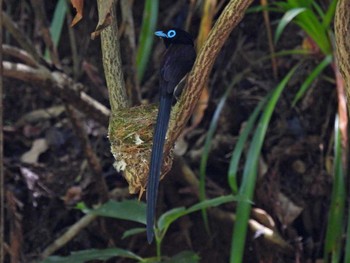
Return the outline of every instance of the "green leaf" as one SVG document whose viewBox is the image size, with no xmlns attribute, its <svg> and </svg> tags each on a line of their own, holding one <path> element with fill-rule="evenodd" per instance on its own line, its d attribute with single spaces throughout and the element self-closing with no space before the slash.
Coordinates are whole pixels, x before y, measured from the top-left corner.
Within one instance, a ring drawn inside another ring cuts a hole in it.
<svg viewBox="0 0 350 263">
<path fill-rule="evenodd" d="M 139 82 L 141 82 L 151 53 L 151 50 L 154 39 L 154 33 L 157 21 L 158 16 L 158 12 L 159 0 L 146 0 L 143 15 L 142 25 L 139 40 L 139 46 L 137 52 L 136 58 L 137 70 L 137 74 Z"/>
<path fill-rule="evenodd" d="M 350 262 L 350 207 L 346 208 L 348 209 L 348 214 L 347 219 L 348 217 L 347 224 L 347 228 L 345 240 L 346 240 L 345 249 L 345 258 L 344 262 Z"/>
<path fill-rule="evenodd" d="M 143 233 L 147 230 L 144 228 L 132 228 L 134 229 L 130 229 L 124 232 L 122 238 L 123 239 L 127 238 L 131 236 L 137 235 L 138 234 Z"/>
<path fill-rule="evenodd" d="M 285 14 L 277 28 L 275 36 L 275 43 L 277 42 L 286 24 L 292 21 L 305 31 L 313 40 L 324 54 L 327 55 L 332 53 L 332 47 L 330 39 L 328 34 L 330 23 L 334 14 L 335 7 L 333 2 L 324 16 L 323 11 L 319 9 L 317 4 L 314 3 L 314 1 L 294 1 L 290 0 L 287 2 L 278 2 L 274 4 L 282 10 L 284 10 Z M 297 14 L 293 13 L 298 11 L 292 11 L 300 9 L 304 9 L 304 11 Z M 283 18 L 287 18 L 286 22 L 282 22 Z M 322 21 L 318 18 L 321 17 Z M 314 10 L 316 10 L 316 14 Z"/>
<path fill-rule="evenodd" d="M 308 50 L 302 49 L 294 49 L 292 50 L 282 50 L 278 52 L 277 51 L 274 55 L 275 57 L 291 55 L 309 55 L 312 53 Z M 269 60 L 271 57 L 271 55 L 267 56 L 266 56 Z"/>
<path fill-rule="evenodd" d="M 62 33 L 63 24 L 64 24 L 68 6 L 66 0 L 59 0 L 56 6 L 52 22 L 51 21 L 50 32 L 54 45 L 57 47 Z M 46 47 L 45 55 L 45 59 L 49 60 L 49 52 L 47 48 Z"/>
<path fill-rule="evenodd" d="M 84 263 L 93 260 L 107 260 L 113 257 L 120 257 L 133 259 L 139 261 L 143 261 L 143 259 L 137 255 L 130 251 L 119 248 L 110 248 L 106 249 L 94 249 L 84 250 L 76 252 L 72 252 L 70 256 L 63 257 L 59 256 L 53 256 L 49 257 L 40 263 Z"/>
<path fill-rule="evenodd" d="M 199 197 L 200 201 L 204 201 L 206 198 L 205 188 L 206 168 L 213 137 L 214 137 L 215 132 L 217 127 L 219 118 L 228 96 L 235 85 L 231 84 L 226 90 L 219 103 L 216 109 L 212 118 L 208 132 L 206 138 L 202 155 L 201 154 L 200 168 L 200 172 L 199 170 L 200 175 L 199 190 Z M 205 210 L 206 209 L 203 209 L 202 214 L 203 220 L 207 231 L 209 234 L 209 226 L 207 214 Z"/>
<path fill-rule="evenodd" d="M 85 213 L 88 213 L 90 210 L 86 205 L 84 202 L 78 202 L 75 207 L 76 209 L 80 210 Z"/>
<path fill-rule="evenodd" d="M 337 4 L 338 0 L 332 0 L 330 4 L 327 9 L 325 16 L 324 15 L 322 23 L 325 29 L 329 28 L 333 20 Z"/>
<path fill-rule="evenodd" d="M 325 240 L 324 254 L 324 258 L 325 262 L 340 262 L 342 251 L 343 227 L 345 206 L 346 200 L 345 177 L 343 165 L 342 160 L 343 154 L 342 156 L 341 134 L 339 124 L 339 118 L 337 115 L 335 123 L 335 133 L 334 150 L 335 154 L 333 171 L 334 169 L 334 180 L 332 188 L 332 195 L 330 209 L 329 211 L 327 228 Z M 329 260 L 331 256 L 332 260 Z"/>
<path fill-rule="evenodd" d="M 294 107 L 297 103 L 303 96 L 307 90 L 308 88 L 312 83 L 322 72 L 332 61 L 333 57 L 332 55 L 327 55 L 317 67 L 309 74 L 307 78 L 303 83 L 295 96 L 292 103 L 292 107 Z"/>
<path fill-rule="evenodd" d="M 293 8 L 295 9 L 288 10 L 283 16 L 278 25 L 275 33 L 274 42 L 276 44 L 285 28 L 293 19 L 301 13 L 306 11 L 306 8 Z"/>
<path fill-rule="evenodd" d="M 228 97 L 236 83 L 243 78 L 243 77 L 248 71 L 246 70 L 236 75 L 232 81 L 221 98 L 215 111 L 212 119 L 210 125 L 206 138 L 202 155 L 201 154 L 200 168 L 199 175 L 200 173 L 199 188 L 199 197 L 200 201 L 204 201 L 206 197 L 205 188 L 206 168 L 210 150 L 212 141 L 217 127 L 219 118 Z M 205 209 L 202 209 L 202 215 L 203 219 L 207 232 L 209 232 L 209 227 L 207 215 Z"/>
<path fill-rule="evenodd" d="M 170 210 L 163 214 L 162 214 L 158 220 L 157 226 L 160 231 L 166 230 L 170 225 L 172 223 L 178 219 L 179 218 L 187 214 L 186 212 L 186 208 L 184 207 L 178 207 L 180 208 L 175 208 Z"/>
<path fill-rule="evenodd" d="M 321 7 L 317 2 L 313 1 L 312 5 L 315 10 L 320 18 L 323 18 L 325 15 Z"/>
<path fill-rule="evenodd" d="M 295 66 L 283 79 L 272 93 L 271 97 L 265 107 L 263 114 L 260 119 L 248 151 L 247 158 L 244 168 L 242 182 L 239 193 L 241 198 L 252 201 L 255 188 L 259 158 L 266 133 L 270 119 L 280 96 L 286 85 L 296 70 L 298 66 Z M 249 217 L 251 209 L 251 202 L 239 201 L 237 206 L 236 219 L 234 226 L 231 245 L 230 263 L 238 263 L 242 262 Z"/>
<path fill-rule="evenodd" d="M 235 196 L 231 195 L 226 195 L 228 196 L 223 196 L 203 201 L 192 206 L 188 208 L 187 209 L 183 207 L 177 208 L 170 210 L 162 215 L 160 217 L 157 223 L 158 230 L 162 232 L 162 236 L 164 236 L 166 231 L 173 222 L 179 218 L 183 216 L 200 210 L 206 208 L 218 206 L 225 203 L 236 201 L 237 199 Z"/>
<path fill-rule="evenodd" d="M 325 55 L 331 54 L 332 52 L 332 48 L 328 35 L 327 31 L 322 24 L 313 11 L 312 11 L 308 9 L 306 11 L 302 13 L 295 19 L 295 23 L 301 27 L 314 41 Z"/>
<path fill-rule="evenodd" d="M 167 263 L 195 263 L 199 262 L 200 258 L 197 254 L 192 251 L 182 251 L 174 256 L 170 259 L 165 261 Z"/>
<path fill-rule="evenodd" d="M 245 144 L 248 139 L 249 134 L 250 134 L 254 127 L 254 125 L 262 108 L 265 104 L 266 103 L 266 99 L 261 101 L 250 116 L 237 142 L 231 158 L 230 163 L 228 174 L 228 181 L 234 195 L 238 192 L 237 179 L 237 172 L 239 163 Z"/>
<path fill-rule="evenodd" d="M 139 223 L 146 224 L 146 204 L 137 200 L 124 200 L 119 202 L 111 200 L 94 210 L 89 210 L 89 213 L 100 216 L 109 217 L 137 222 Z"/>
</svg>

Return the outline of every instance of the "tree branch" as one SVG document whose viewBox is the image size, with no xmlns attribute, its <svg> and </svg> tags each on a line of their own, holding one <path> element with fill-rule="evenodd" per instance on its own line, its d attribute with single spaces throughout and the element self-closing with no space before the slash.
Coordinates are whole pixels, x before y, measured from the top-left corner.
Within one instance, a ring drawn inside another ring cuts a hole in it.
<svg viewBox="0 0 350 263">
<path fill-rule="evenodd" d="M 54 94 L 58 94 L 64 100 L 75 107 L 79 110 L 100 123 L 106 127 L 107 127 L 110 111 L 103 105 L 98 102 L 82 91 L 83 87 L 82 85 L 76 83 L 64 73 L 57 71 L 52 72 L 41 66 L 37 69 L 20 63 L 14 63 L 5 61 L 2 63 L 3 67 L 3 76 L 17 79 L 28 82 L 35 83 L 48 89 Z"/>
<path fill-rule="evenodd" d="M 118 29 L 116 13 L 116 1 L 112 0 L 112 4 L 107 3 L 110 1 L 101 0 L 96 1 L 98 4 L 99 18 L 105 18 L 110 17 L 111 21 L 110 25 L 104 29 L 101 33 L 102 54 L 104 71 L 109 94 L 110 100 L 111 110 L 112 114 L 119 109 L 126 108 L 130 105 L 127 97 L 126 92 L 122 68 L 122 64 L 120 56 L 120 51 L 118 35 Z"/>
<path fill-rule="evenodd" d="M 347 99 L 347 105 L 349 115 L 350 113 L 350 41 L 349 43 L 350 35 L 350 0 L 339 0 L 337 6 L 335 14 L 335 27 L 336 47 L 337 63 L 341 74 L 344 80 Z"/>
</svg>

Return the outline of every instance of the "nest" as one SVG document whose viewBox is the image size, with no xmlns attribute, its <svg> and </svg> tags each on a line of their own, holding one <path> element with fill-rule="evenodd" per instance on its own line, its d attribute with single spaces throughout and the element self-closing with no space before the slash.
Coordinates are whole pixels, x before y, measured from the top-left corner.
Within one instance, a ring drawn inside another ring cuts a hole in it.
<svg viewBox="0 0 350 263">
<path fill-rule="evenodd" d="M 148 180 L 150 157 L 151 153 L 154 129 L 155 121 L 156 123 L 157 110 L 154 105 L 145 105 L 126 109 L 122 109 L 116 112 L 111 118 L 109 126 L 109 138 L 111 145 L 111 151 L 115 160 L 114 167 L 118 172 L 122 172 L 123 176 L 127 181 L 129 185 L 129 192 L 132 194 L 140 193 L 140 197 L 145 190 Z M 162 172 L 163 176 L 171 169 L 172 159 L 169 154 L 165 154 L 163 163 Z"/>
</svg>

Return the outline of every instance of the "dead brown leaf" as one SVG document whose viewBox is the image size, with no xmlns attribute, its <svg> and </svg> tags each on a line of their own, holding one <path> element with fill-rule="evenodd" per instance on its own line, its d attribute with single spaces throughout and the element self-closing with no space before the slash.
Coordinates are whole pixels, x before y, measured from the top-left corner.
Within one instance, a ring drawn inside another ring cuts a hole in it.
<svg viewBox="0 0 350 263">
<path fill-rule="evenodd" d="M 70 26 L 72 27 L 76 24 L 81 20 L 83 16 L 83 12 L 84 0 L 71 0 L 71 3 L 76 10 L 77 13 L 76 14 Z"/>
</svg>

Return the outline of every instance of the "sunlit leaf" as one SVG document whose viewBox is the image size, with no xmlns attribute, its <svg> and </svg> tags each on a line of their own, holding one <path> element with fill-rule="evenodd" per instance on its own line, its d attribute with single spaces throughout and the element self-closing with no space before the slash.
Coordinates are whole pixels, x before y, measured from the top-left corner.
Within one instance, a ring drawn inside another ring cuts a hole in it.
<svg viewBox="0 0 350 263">
<path fill-rule="evenodd" d="M 289 10 L 284 14 L 278 25 L 275 33 L 274 42 L 276 44 L 285 28 L 295 17 L 306 10 L 305 8 L 297 8 Z"/>
</svg>

